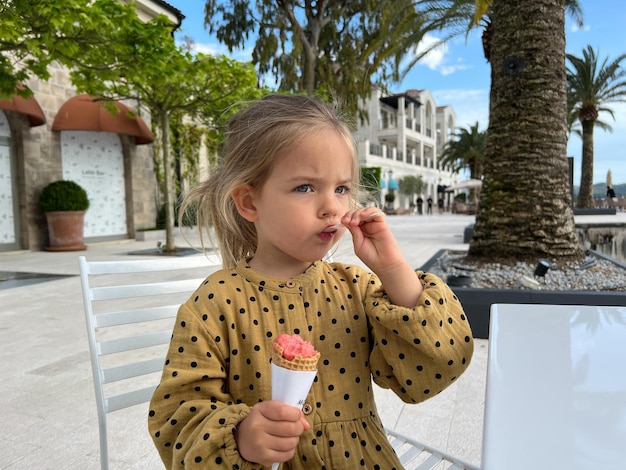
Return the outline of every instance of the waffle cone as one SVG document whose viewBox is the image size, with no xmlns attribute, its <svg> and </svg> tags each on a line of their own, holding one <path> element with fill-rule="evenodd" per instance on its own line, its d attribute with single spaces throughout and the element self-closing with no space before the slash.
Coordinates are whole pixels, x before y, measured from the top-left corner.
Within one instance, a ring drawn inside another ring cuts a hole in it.
<svg viewBox="0 0 626 470">
<path fill-rule="evenodd" d="M 274 342 L 272 352 L 272 362 L 278 366 L 289 370 L 300 371 L 314 371 L 317 369 L 317 365 L 320 355 L 318 351 L 314 356 L 310 357 L 297 356 L 290 360 L 283 358 L 283 347 L 275 343 Z"/>
</svg>

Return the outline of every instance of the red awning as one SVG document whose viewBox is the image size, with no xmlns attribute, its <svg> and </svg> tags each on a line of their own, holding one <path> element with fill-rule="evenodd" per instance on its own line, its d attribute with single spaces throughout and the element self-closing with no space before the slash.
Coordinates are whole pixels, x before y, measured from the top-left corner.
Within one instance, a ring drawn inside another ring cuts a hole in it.
<svg viewBox="0 0 626 470">
<path fill-rule="evenodd" d="M 133 136 L 137 145 L 153 143 L 155 137 L 140 116 L 132 117 L 130 108 L 118 101 L 114 102 L 120 112 L 114 115 L 109 112 L 100 100 L 85 94 L 81 94 L 71 98 L 62 105 L 57 114 L 52 126 L 52 131 L 71 130 L 79 130 L 109 132 Z"/>
<path fill-rule="evenodd" d="M 18 95 L 15 95 L 9 99 L 0 100 L 0 109 L 17 112 L 26 115 L 29 121 L 31 127 L 39 126 L 45 124 L 46 122 L 45 116 L 37 100 L 32 96 L 25 98 Z"/>
</svg>

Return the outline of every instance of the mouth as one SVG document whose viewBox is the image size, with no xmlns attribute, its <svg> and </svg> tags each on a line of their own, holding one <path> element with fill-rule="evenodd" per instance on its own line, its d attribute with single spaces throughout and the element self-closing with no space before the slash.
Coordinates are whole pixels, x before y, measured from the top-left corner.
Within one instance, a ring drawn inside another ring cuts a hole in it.
<svg viewBox="0 0 626 470">
<path fill-rule="evenodd" d="M 338 229 L 334 227 L 327 227 L 319 234 L 320 238 L 325 241 L 329 241 L 333 239 L 334 238 L 336 234 Z"/>
<path fill-rule="evenodd" d="M 335 232 L 345 226 L 342 224 L 336 224 L 327 227 L 321 232 L 324 233 L 331 233 Z"/>
</svg>

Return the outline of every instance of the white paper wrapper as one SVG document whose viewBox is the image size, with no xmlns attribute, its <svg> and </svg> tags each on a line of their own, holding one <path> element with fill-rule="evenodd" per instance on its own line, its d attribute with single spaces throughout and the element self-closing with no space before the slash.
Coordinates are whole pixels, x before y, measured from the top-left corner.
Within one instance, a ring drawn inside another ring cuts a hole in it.
<svg viewBox="0 0 626 470">
<path fill-rule="evenodd" d="M 272 400 L 277 400 L 295 407 L 300 408 L 304 405 L 308 394 L 317 373 L 317 371 L 292 371 L 271 363 L 272 377 Z M 277 470 L 280 464 L 275 462 L 272 466 L 272 470 Z"/>
</svg>

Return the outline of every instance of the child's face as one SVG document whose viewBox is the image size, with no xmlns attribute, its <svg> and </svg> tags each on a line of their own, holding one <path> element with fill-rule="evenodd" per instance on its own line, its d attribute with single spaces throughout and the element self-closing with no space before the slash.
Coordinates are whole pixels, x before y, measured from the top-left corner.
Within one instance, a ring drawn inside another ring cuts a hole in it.
<svg viewBox="0 0 626 470">
<path fill-rule="evenodd" d="M 303 271 L 314 261 L 321 259 L 338 240 L 346 229 L 341 229 L 335 233 L 323 233 L 326 227 L 340 222 L 341 217 L 350 209 L 350 192 L 352 188 L 352 155 L 343 138 L 336 131 L 328 130 L 314 133 L 306 137 L 278 160 L 259 193 L 255 194 L 254 199 L 257 215 L 255 222 L 258 235 L 258 248 L 254 258 L 256 269 L 262 264 L 272 268 L 270 272 L 295 271 L 292 275 Z"/>
</svg>

